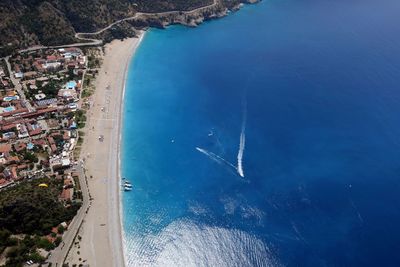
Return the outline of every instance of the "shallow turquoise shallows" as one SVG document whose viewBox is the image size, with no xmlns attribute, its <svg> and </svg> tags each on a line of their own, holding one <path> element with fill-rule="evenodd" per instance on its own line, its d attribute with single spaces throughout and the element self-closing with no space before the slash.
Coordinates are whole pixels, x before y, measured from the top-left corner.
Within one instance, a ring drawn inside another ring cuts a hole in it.
<svg viewBox="0 0 400 267">
<path fill-rule="evenodd" d="M 125 98 L 123 128 L 122 173 L 133 185 L 133 191 L 122 192 L 126 258 L 130 266 L 400 266 L 400 68 L 400 0 L 269 0 L 246 8 L 225 18 L 208 22 L 195 29 L 177 26 L 162 30 L 153 29 L 148 32 L 130 65 Z"/>
</svg>

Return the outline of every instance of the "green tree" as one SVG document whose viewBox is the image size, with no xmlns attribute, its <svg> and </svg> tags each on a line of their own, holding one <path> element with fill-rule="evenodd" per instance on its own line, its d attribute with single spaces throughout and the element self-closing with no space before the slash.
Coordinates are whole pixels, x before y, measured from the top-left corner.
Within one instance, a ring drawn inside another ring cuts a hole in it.
<svg viewBox="0 0 400 267">
<path fill-rule="evenodd" d="M 57 231 L 59 234 L 63 234 L 65 230 L 65 228 L 61 225 L 59 225 L 57 229 Z"/>
</svg>

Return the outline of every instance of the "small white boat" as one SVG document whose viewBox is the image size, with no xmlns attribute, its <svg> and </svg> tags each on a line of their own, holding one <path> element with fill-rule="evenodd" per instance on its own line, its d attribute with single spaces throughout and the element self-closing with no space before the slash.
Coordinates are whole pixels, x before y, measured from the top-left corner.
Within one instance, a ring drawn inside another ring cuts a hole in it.
<svg viewBox="0 0 400 267">
<path fill-rule="evenodd" d="M 132 189 L 132 187 L 130 187 L 124 186 L 124 191 L 131 191 Z"/>
<path fill-rule="evenodd" d="M 125 191 L 131 191 L 132 189 L 132 185 L 129 181 L 124 178 L 124 181 L 122 185 L 123 186 Z"/>
</svg>

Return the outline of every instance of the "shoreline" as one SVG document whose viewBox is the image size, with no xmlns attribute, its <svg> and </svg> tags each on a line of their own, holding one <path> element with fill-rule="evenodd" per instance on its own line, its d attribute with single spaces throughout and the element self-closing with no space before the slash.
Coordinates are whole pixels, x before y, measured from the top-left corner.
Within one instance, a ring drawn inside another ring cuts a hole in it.
<svg viewBox="0 0 400 267">
<path fill-rule="evenodd" d="M 125 102 L 124 98 L 125 98 L 126 87 L 129 70 L 130 63 L 132 62 L 133 58 L 137 51 L 146 33 L 145 31 L 140 31 L 137 44 L 135 46 L 134 50 L 127 61 L 126 66 L 125 64 L 124 78 L 122 92 L 120 100 L 119 121 L 118 134 L 119 138 L 118 143 L 118 154 L 117 159 L 118 163 L 117 165 L 118 177 L 117 175 L 118 181 L 118 187 L 120 188 L 122 179 L 121 174 L 122 173 L 121 164 L 122 151 L 121 147 L 123 139 L 123 125 Z M 122 191 L 120 190 L 118 192 L 118 206 L 119 214 L 120 232 L 122 247 L 122 254 L 123 262 L 124 266 L 127 266 L 126 250 L 125 241 L 125 233 L 123 225 L 123 206 Z"/>
<path fill-rule="evenodd" d="M 87 115 L 87 125 L 84 131 L 86 135 L 81 155 L 81 159 L 85 161 L 85 169 L 88 174 L 88 186 L 93 197 L 90 201 L 89 208 L 82 225 L 77 234 L 79 242 L 75 242 L 68 253 L 65 262 L 78 265 L 83 263 L 96 266 L 127 266 L 125 233 L 123 225 L 123 199 L 121 187 L 122 174 L 121 163 L 123 134 L 122 130 L 123 124 L 125 103 L 124 99 L 130 63 L 145 35 L 146 30 L 140 30 L 137 37 L 124 39 L 123 41 L 115 40 L 103 46 L 103 63 L 96 78 L 96 90 L 90 98 L 92 103 Z M 98 140 L 100 136 L 104 137 L 103 141 Z"/>
<path fill-rule="evenodd" d="M 122 41 L 116 40 L 105 46 L 104 50 L 103 63 L 96 78 L 96 90 L 90 98 L 91 106 L 87 113 L 88 120 L 85 130 L 86 137 L 83 145 L 81 157 L 85 162 L 85 167 L 87 171 L 89 188 L 93 199 L 88 212 L 78 233 L 78 239 L 71 249 L 65 261 L 71 265 L 84 263 L 93 266 L 126 266 L 125 249 L 125 240 L 124 236 L 121 185 L 121 155 L 122 128 L 126 82 L 129 69 L 129 65 L 145 34 L 142 30 L 137 38 L 129 38 Z M 100 135 L 104 136 L 104 141 L 98 140 Z"/>
</svg>

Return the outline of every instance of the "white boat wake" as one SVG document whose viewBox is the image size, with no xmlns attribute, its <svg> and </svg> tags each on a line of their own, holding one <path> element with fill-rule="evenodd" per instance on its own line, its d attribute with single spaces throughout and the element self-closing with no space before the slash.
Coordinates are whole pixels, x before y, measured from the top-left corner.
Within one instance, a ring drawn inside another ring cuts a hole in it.
<svg viewBox="0 0 400 267">
<path fill-rule="evenodd" d="M 244 177 L 243 162 L 243 158 L 245 147 L 245 134 L 247 115 L 247 105 L 245 101 L 243 103 L 243 114 L 241 131 L 240 138 L 239 148 L 237 158 L 237 170 L 238 174 L 242 177 Z"/>
<path fill-rule="evenodd" d="M 215 154 L 216 153 L 211 152 L 199 147 L 196 147 L 196 151 L 197 150 L 210 158 L 220 164 L 224 163 L 230 167 L 231 167 L 243 178 L 245 177 L 244 173 L 243 164 L 243 159 L 245 147 L 245 132 L 246 128 L 247 112 L 247 105 L 246 101 L 243 101 L 243 113 L 241 131 L 240 137 L 239 148 L 237 156 L 237 166 L 234 165 L 230 162 L 220 156 Z"/>
<path fill-rule="evenodd" d="M 198 147 L 196 147 L 196 151 L 197 150 L 207 156 L 211 159 L 215 161 L 220 164 L 224 163 L 225 164 L 234 169 L 237 170 L 237 167 L 235 166 L 230 162 L 220 156 L 217 155 L 212 152 L 206 150 Z"/>
</svg>

